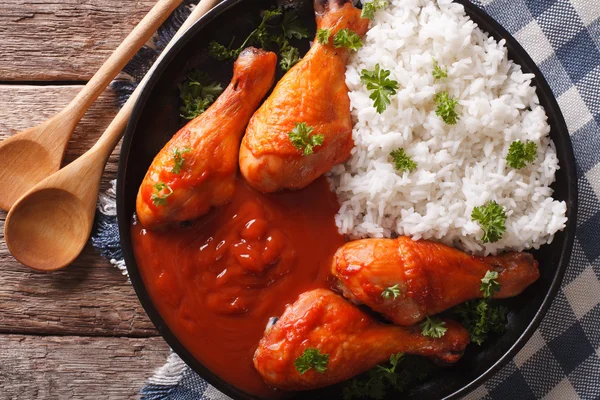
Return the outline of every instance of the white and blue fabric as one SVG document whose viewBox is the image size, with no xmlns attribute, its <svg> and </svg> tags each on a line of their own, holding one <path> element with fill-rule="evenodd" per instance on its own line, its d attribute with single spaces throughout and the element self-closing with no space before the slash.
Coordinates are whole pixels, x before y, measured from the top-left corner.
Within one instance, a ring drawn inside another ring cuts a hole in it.
<svg viewBox="0 0 600 400">
<path fill-rule="evenodd" d="M 484 384 L 468 395 L 466 399 L 512 400 L 529 399 L 600 399 L 600 0 L 472 0 L 514 35 L 536 63 L 549 83 L 565 117 L 573 144 L 577 166 L 579 197 L 576 238 L 570 263 L 560 290 L 539 328 L 523 349 L 504 367 Z M 149 400 L 165 399 L 180 400 L 219 400 L 228 398 L 209 385 L 185 365 L 176 355 L 172 355 L 165 366 L 158 370 L 142 390 L 142 398 Z M 114 191 L 109 191 L 100 198 L 93 242 L 112 263 L 123 269 L 124 264 L 120 250 L 114 203 Z M 138 82 L 156 56 L 156 49 L 145 48 L 124 71 Z M 156 39 L 156 48 L 161 49 L 189 12 L 183 5 L 160 30 Z M 135 81 L 115 82 L 115 88 L 122 93 L 121 100 L 125 99 L 135 86 Z"/>
</svg>

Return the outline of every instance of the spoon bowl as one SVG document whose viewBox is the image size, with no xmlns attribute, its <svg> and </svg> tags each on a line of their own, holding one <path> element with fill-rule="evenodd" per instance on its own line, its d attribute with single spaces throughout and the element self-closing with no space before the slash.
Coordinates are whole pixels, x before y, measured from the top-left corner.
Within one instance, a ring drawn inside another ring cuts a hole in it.
<svg viewBox="0 0 600 400">
<path fill-rule="evenodd" d="M 53 271 L 71 263 L 82 250 L 86 243 L 92 224 L 80 199 L 73 194 L 60 188 L 43 188 L 24 197 L 14 205 L 6 221 L 5 237 L 12 239 L 7 241 L 9 250 L 18 261 L 39 271 Z"/>
</svg>

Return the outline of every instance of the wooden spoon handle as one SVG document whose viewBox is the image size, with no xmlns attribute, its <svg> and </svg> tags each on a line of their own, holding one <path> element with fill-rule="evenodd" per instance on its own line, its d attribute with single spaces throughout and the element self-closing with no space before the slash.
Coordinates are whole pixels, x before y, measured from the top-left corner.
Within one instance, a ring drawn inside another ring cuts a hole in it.
<svg viewBox="0 0 600 400">
<path fill-rule="evenodd" d="M 190 15 L 179 29 L 169 43 L 124 105 L 94 146 L 88 151 L 95 153 L 103 158 L 105 163 L 114 148 L 122 136 L 130 117 L 135 103 L 147 81 L 162 59 L 180 36 L 191 26 L 207 12 L 215 6 L 221 0 L 201 0 Z"/>
<path fill-rule="evenodd" d="M 69 104 L 64 111 L 76 121 L 79 121 L 92 104 L 135 54 L 152 36 L 173 11 L 183 0 L 159 0 L 156 4 L 117 48 L 88 82 L 85 86 Z"/>
</svg>

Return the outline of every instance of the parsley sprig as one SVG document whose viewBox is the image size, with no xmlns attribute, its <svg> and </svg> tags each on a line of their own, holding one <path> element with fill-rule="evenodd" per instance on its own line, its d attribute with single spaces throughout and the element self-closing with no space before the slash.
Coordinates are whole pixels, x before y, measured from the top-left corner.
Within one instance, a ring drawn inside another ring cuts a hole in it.
<svg viewBox="0 0 600 400">
<path fill-rule="evenodd" d="M 363 6 L 361 14 L 362 19 L 363 18 L 367 18 L 372 20 L 376 11 L 385 8 L 387 5 L 387 1 L 383 0 L 372 0 L 372 1 L 364 3 Z"/>
<path fill-rule="evenodd" d="M 179 109 L 181 117 L 188 120 L 194 119 L 201 114 L 215 101 L 218 96 L 222 93 L 223 89 L 219 82 L 211 82 L 206 74 L 198 70 L 194 69 L 188 73 L 183 83 L 178 85 L 180 99 L 182 104 Z"/>
<path fill-rule="evenodd" d="M 484 233 L 482 239 L 483 243 L 494 243 L 501 239 L 506 230 L 505 223 L 507 217 L 504 208 L 495 201 L 489 201 L 482 206 L 475 207 L 472 212 L 471 215 L 472 220 L 478 222 Z"/>
<path fill-rule="evenodd" d="M 322 374 L 326 371 L 329 359 L 329 354 L 321 353 L 319 349 L 313 348 L 308 348 L 304 350 L 301 356 L 296 359 L 294 364 L 297 370 L 301 374 L 303 374 L 312 368 L 313 369 Z"/>
<path fill-rule="evenodd" d="M 436 60 L 434 58 L 433 63 L 433 67 L 432 76 L 436 79 L 438 80 L 443 79 L 448 77 L 448 72 L 446 68 L 442 68 Z"/>
<path fill-rule="evenodd" d="M 155 206 L 166 206 L 168 203 L 167 198 L 173 194 L 173 189 L 168 185 L 161 181 L 154 184 L 155 193 L 152 193 L 151 200 Z"/>
<path fill-rule="evenodd" d="M 479 300 L 474 300 L 468 301 L 454 308 L 453 313 L 457 315 L 462 325 L 469 331 L 470 335 L 471 341 L 479 345 L 483 344 L 491 333 L 502 333 L 506 324 L 507 308 L 503 306 L 494 306 L 491 302 L 492 296 L 500 290 L 500 285 L 497 281 L 498 273 L 494 271 L 487 271 L 485 275 L 481 280 L 481 284 L 480 289 L 483 294 L 484 298 Z"/>
<path fill-rule="evenodd" d="M 382 291 L 381 296 L 382 298 L 387 299 L 395 299 L 400 295 L 401 291 L 399 287 L 399 284 L 395 284 L 395 285 L 388 287 Z"/>
<path fill-rule="evenodd" d="M 523 168 L 529 163 L 534 162 L 537 156 L 537 147 L 536 143 L 528 140 L 525 144 L 519 140 L 517 140 L 512 142 L 509 148 L 508 153 L 506 157 L 507 164 L 512 168 L 519 169 Z"/>
<path fill-rule="evenodd" d="M 321 28 L 317 30 L 317 32 L 316 37 L 318 42 L 321 44 L 328 44 L 331 34 L 331 30 L 329 29 Z"/>
<path fill-rule="evenodd" d="M 173 167 L 171 171 L 174 174 L 180 174 L 185 159 L 182 154 L 188 153 L 192 150 L 191 149 L 187 147 L 181 150 L 177 147 L 173 149 L 173 158 L 174 162 Z"/>
<path fill-rule="evenodd" d="M 423 336 L 434 338 L 440 338 L 444 336 L 447 330 L 445 326 L 445 322 L 444 322 L 437 318 L 430 318 L 428 315 L 425 320 L 420 324 L 420 328 L 421 328 Z"/>
<path fill-rule="evenodd" d="M 347 28 L 346 28 L 339 31 L 334 35 L 333 42 L 335 48 L 345 48 L 351 51 L 355 51 L 362 47 L 362 40 L 360 36 L 353 31 Z"/>
<path fill-rule="evenodd" d="M 289 139 L 296 148 L 301 151 L 303 156 L 313 154 L 315 146 L 319 146 L 323 144 L 324 139 L 324 135 L 320 134 L 314 135 L 310 134 L 313 132 L 314 128 L 308 125 L 304 122 L 297 122 L 294 129 L 290 132 L 288 134 Z"/>
<path fill-rule="evenodd" d="M 410 172 L 417 168 L 417 163 L 413 161 L 411 157 L 405 153 L 405 151 L 402 147 L 391 152 L 390 155 L 392 157 L 396 170 L 401 171 L 405 171 Z"/>
<path fill-rule="evenodd" d="M 371 91 L 369 98 L 374 101 L 374 106 L 379 114 L 383 113 L 390 103 L 390 96 L 397 94 L 398 82 L 389 78 L 391 73 L 389 70 L 381 69 L 380 65 L 376 63 L 375 70 L 371 71 L 364 69 L 361 72 L 361 81 L 365 84 L 367 89 Z"/>
<path fill-rule="evenodd" d="M 411 385 L 427 378 L 432 367 L 431 362 L 424 357 L 410 356 L 406 356 L 402 353 L 397 353 L 390 356 L 389 362 L 384 365 L 379 365 L 373 368 L 366 373 L 347 382 L 343 389 L 342 395 L 344 400 L 361 399 L 365 398 L 379 400 L 384 398 L 388 390 L 392 389 L 397 392 L 403 392 Z"/>
<path fill-rule="evenodd" d="M 264 49 L 271 50 L 277 48 L 280 56 L 280 65 L 283 71 L 287 71 L 300 60 L 299 50 L 290 43 L 290 39 L 303 39 L 309 37 L 309 32 L 307 28 L 302 25 L 296 13 L 292 11 L 279 9 L 267 10 L 263 12 L 261 21 L 257 27 L 245 39 L 239 47 L 232 47 L 234 40 L 227 46 L 215 41 L 209 42 L 209 54 L 214 58 L 221 61 L 228 61 L 237 58 L 243 49 L 250 44 Z M 274 23 L 278 19 L 282 21 L 278 23 Z"/>
<path fill-rule="evenodd" d="M 456 106 L 458 105 L 458 100 L 452 97 L 445 91 L 435 94 L 434 100 L 437 107 L 436 110 L 436 115 L 442 118 L 445 123 L 449 125 L 455 125 L 459 119 L 459 116 L 456 110 Z"/>
</svg>

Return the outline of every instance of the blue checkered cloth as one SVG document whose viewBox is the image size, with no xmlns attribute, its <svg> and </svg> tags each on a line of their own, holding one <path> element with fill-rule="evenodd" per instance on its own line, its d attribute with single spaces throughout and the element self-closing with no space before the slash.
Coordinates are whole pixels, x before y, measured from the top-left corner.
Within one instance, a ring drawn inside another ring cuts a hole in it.
<svg viewBox="0 0 600 400">
<path fill-rule="evenodd" d="M 464 399 L 600 399 L 600 0 L 472 0 L 515 36 L 537 64 L 548 81 L 564 114 L 571 136 L 576 158 L 580 201 L 576 235 L 572 257 L 561 288 L 540 327 L 516 357 L 484 384 Z M 172 355 L 165 366 L 161 368 L 142 390 L 142 399 L 213 400 L 228 399 L 188 368 L 176 355 Z M 115 264 L 123 266 L 113 205 L 108 201 L 112 197 L 109 192 L 98 214 L 98 228 L 93 238 L 96 246 Z M 178 16 L 169 23 L 177 26 L 187 12 L 183 8 Z M 162 36 L 175 31 L 172 27 L 161 32 Z M 141 77 L 141 71 L 129 71 L 131 75 Z M 154 58 L 142 53 L 141 58 Z M 122 85 L 127 93 L 127 83 Z"/>
</svg>

